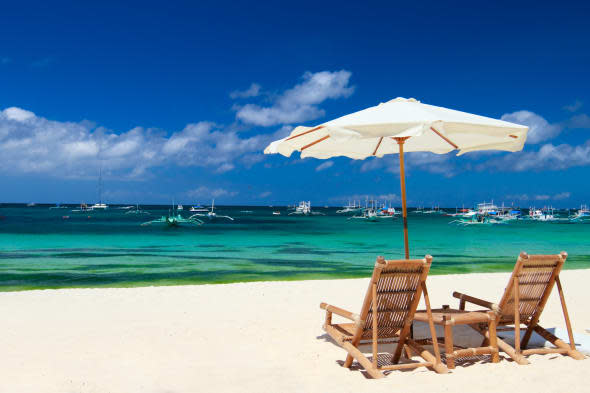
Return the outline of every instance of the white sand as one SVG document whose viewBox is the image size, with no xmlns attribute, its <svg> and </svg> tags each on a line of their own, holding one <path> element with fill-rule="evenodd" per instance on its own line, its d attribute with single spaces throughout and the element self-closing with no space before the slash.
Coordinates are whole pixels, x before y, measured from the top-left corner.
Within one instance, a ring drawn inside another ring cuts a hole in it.
<svg viewBox="0 0 590 393">
<path fill-rule="evenodd" d="M 499 364 L 485 363 L 459 367 L 449 374 L 440 375 L 423 368 L 408 372 L 395 372 L 380 380 L 367 380 L 361 372 L 344 369 L 336 363 L 345 358 L 345 351 L 328 340 L 321 327 L 325 313 L 317 307 L 322 300 L 358 313 L 369 279 L 248 283 L 244 284 L 135 288 L 131 289 L 84 289 L 32 291 L 0 294 L 1 321 L 0 326 L 0 393 L 33 392 L 126 392 L 368 392 L 499 392 L 508 390 L 534 392 L 589 392 L 590 388 L 586 379 L 590 371 L 590 360 L 577 361 L 560 355 L 530 356 L 531 366 L 519 366 L 504 359 Z M 508 277 L 508 273 L 437 276 L 427 279 L 433 306 L 449 304 L 455 308 L 459 302 L 450 296 L 453 289 L 498 302 Z M 563 271 L 561 276 L 574 329 L 578 334 L 590 327 L 587 289 L 590 282 L 590 270 Z M 541 319 L 545 328 L 565 326 L 555 290 Z"/>
</svg>

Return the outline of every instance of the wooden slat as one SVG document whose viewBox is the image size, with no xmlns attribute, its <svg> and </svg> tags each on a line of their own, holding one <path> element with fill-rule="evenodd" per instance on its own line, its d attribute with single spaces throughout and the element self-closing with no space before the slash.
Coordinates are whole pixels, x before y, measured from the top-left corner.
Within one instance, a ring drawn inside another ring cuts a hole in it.
<svg viewBox="0 0 590 393">
<path fill-rule="evenodd" d="M 285 140 L 288 140 L 295 139 L 295 138 L 308 134 L 312 132 L 314 132 L 324 127 L 325 126 L 319 126 L 312 129 L 296 135 L 290 137 Z"/>
<path fill-rule="evenodd" d="M 453 149 L 458 149 L 458 146 L 453 142 L 443 135 L 438 131 L 432 127 L 429 128 L 434 132 L 440 137 L 453 147 L 455 148 Z"/>
<path fill-rule="evenodd" d="M 418 362 L 416 363 L 406 363 L 394 365 L 390 365 L 384 366 L 379 367 L 379 370 L 397 370 L 412 369 L 420 367 L 432 367 L 434 363 L 428 362 Z"/>
<path fill-rule="evenodd" d="M 536 348 L 532 349 L 529 349 L 521 351 L 523 355 L 541 354 L 548 354 L 555 353 L 562 354 L 566 354 L 570 351 L 568 349 L 558 348 Z"/>
<path fill-rule="evenodd" d="M 375 156 L 382 142 L 383 138 L 384 137 L 381 137 L 378 142 L 372 154 L 372 156 Z"/>
<path fill-rule="evenodd" d="M 331 136 L 329 135 L 325 135 L 325 136 L 315 141 L 304 146 L 300 149 L 302 151 L 308 148 L 329 138 Z"/>
</svg>

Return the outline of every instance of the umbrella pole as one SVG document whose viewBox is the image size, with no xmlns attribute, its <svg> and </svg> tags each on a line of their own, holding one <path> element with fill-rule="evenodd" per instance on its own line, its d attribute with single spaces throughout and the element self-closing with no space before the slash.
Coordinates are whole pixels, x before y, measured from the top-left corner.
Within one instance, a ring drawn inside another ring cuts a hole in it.
<svg viewBox="0 0 590 393">
<path fill-rule="evenodd" d="M 403 146 L 405 142 L 409 137 L 402 137 L 394 139 L 398 142 L 399 149 L 400 171 L 400 180 L 402 204 L 403 222 L 404 239 L 405 255 L 405 259 L 409 259 L 409 244 L 408 235 L 407 212 L 406 199 L 405 178 L 404 159 L 403 150 Z"/>
</svg>

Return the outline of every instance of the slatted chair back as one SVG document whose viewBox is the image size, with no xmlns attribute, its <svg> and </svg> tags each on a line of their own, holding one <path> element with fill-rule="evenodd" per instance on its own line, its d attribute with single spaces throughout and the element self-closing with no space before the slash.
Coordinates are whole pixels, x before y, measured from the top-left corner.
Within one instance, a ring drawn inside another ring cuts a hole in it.
<svg viewBox="0 0 590 393">
<path fill-rule="evenodd" d="M 534 319 L 538 319 L 546 303 L 564 263 L 567 257 L 567 253 L 563 252 L 556 255 L 529 255 L 523 252 L 519 256 L 512 274 L 503 296 L 498 306 L 501 317 L 499 323 L 502 324 L 510 324 L 516 322 L 527 323 Z M 515 313 L 515 304 L 519 304 L 518 314 Z"/>
<path fill-rule="evenodd" d="M 373 324 L 377 324 L 377 336 L 382 337 L 392 337 L 403 328 L 408 321 L 412 319 L 421 297 L 422 289 L 422 283 L 426 280 L 432 261 L 432 257 L 428 256 L 424 259 L 410 260 L 386 260 L 381 257 L 377 259 L 375 267 L 359 318 L 364 322 L 355 336 L 359 334 L 361 339 L 368 339 L 374 337 Z"/>
</svg>

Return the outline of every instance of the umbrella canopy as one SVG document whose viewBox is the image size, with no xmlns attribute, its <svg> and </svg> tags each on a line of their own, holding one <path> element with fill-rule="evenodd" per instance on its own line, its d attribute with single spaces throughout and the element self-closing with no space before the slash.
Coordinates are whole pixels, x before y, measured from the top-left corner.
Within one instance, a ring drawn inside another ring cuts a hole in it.
<svg viewBox="0 0 590 393">
<path fill-rule="evenodd" d="M 392 138 L 399 137 L 409 137 L 404 147 L 405 152 L 426 151 L 442 155 L 456 149 L 459 155 L 472 151 L 483 150 L 501 150 L 513 152 L 522 150 L 527 135 L 528 127 L 499 120 L 421 103 L 414 99 L 397 98 L 390 101 L 327 122 L 315 127 L 296 127 L 288 137 L 271 143 L 265 150 L 266 154 L 278 153 L 288 157 L 295 151 L 301 151 L 301 158 L 310 157 L 325 159 L 337 156 L 344 156 L 355 159 L 363 159 L 373 156 L 381 157 L 385 154 L 399 153 L 398 143 Z"/>
<path fill-rule="evenodd" d="M 288 157 L 295 151 L 299 151 L 302 158 L 309 157 L 324 159 L 339 156 L 344 156 L 355 159 L 364 159 L 368 157 L 382 157 L 386 154 L 400 154 L 400 174 L 406 258 L 410 258 L 407 231 L 407 217 L 403 153 L 421 151 L 444 154 L 457 149 L 459 156 L 467 152 L 483 150 L 499 150 L 513 152 L 522 150 L 527 136 L 528 127 L 495 119 L 435 106 L 424 104 L 414 99 L 397 98 L 386 102 L 327 122 L 314 127 L 296 127 L 289 136 L 271 143 L 265 150 L 265 154 L 278 153 Z"/>
</svg>

